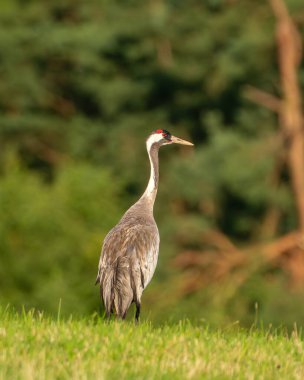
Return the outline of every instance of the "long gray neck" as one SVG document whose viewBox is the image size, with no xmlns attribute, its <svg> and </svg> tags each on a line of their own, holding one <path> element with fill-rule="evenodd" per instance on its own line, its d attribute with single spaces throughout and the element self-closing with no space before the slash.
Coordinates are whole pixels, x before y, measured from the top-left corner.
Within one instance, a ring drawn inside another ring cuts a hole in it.
<svg viewBox="0 0 304 380">
<path fill-rule="evenodd" d="M 150 172 L 150 178 L 146 189 L 140 200 L 145 201 L 151 208 L 153 211 L 153 208 L 157 192 L 158 187 L 159 175 L 159 163 L 158 158 L 159 144 L 155 143 L 154 143 L 149 147 L 148 145 L 147 148 L 148 154 L 150 162 L 151 169 Z"/>
</svg>

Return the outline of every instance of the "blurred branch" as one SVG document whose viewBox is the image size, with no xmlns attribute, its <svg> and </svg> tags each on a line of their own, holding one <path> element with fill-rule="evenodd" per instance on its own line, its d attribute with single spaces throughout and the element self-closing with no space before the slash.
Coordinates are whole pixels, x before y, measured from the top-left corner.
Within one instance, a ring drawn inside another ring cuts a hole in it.
<svg viewBox="0 0 304 380">
<path fill-rule="evenodd" d="M 284 0 L 269 0 L 271 6 L 275 16 L 277 20 L 277 39 L 279 50 L 279 61 L 281 70 L 290 66 L 285 64 L 288 62 L 291 64 L 291 68 L 295 63 L 296 67 L 300 63 L 302 55 L 302 46 L 301 37 L 297 29 L 295 24 L 290 16 Z M 286 51 L 292 55 L 285 57 L 283 56 Z M 288 74 L 293 74 L 292 68 Z M 296 80 L 292 85 L 297 82 Z M 281 63 L 286 62 L 283 64 Z"/>
<path fill-rule="evenodd" d="M 279 100 L 274 96 L 256 88 L 248 86 L 245 91 L 245 96 L 249 99 L 279 114 L 279 120 L 284 137 L 288 143 L 287 150 L 287 160 L 291 177 L 293 191 L 297 208 L 299 228 L 304 237 L 304 147 L 302 101 L 299 83 L 297 73 L 301 58 L 302 52 L 301 37 L 293 21 L 283 0 L 269 0 L 272 9 L 277 21 L 276 28 L 276 35 L 278 51 L 278 58 L 283 99 Z"/>
<path fill-rule="evenodd" d="M 299 84 L 297 74 L 298 67 L 301 59 L 301 37 L 293 21 L 289 15 L 288 10 L 283 0 L 269 0 L 275 16 L 277 20 L 276 33 L 278 52 L 278 58 L 281 77 L 281 84 L 283 95 L 283 105 L 280 112 L 280 124 L 289 143 L 288 150 L 288 160 L 293 190 L 297 207 L 299 227 L 300 232 L 304 235 L 304 150 L 303 127 L 303 116 L 301 106 L 302 102 Z"/>
<path fill-rule="evenodd" d="M 55 165 L 67 159 L 67 156 L 61 153 L 50 147 L 44 142 L 40 140 L 35 139 L 31 139 L 26 141 L 26 146 L 28 150 L 32 152 L 32 153 L 42 160 L 47 162 L 50 164 L 55 164 Z"/>
<path fill-rule="evenodd" d="M 182 295 L 189 294 L 197 291 L 207 284 L 219 282 L 234 274 L 234 281 L 236 287 L 240 286 L 248 277 L 252 273 L 261 266 L 267 265 L 280 267 L 290 273 L 294 283 L 301 284 L 304 274 L 304 261 L 300 259 L 299 254 L 303 252 L 304 245 L 304 241 L 300 232 L 295 231 L 285 235 L 272 242 L 264 244 L 252 245 L 243 249 L 239 249 L 230 241 L 228 237 L 218 231 L 213 230 L 203 235 L 203 242 L 208 245 L 212 245 L 212 247 L 201 251 L 184 251 L 174 259 L 174 265 L 180 269 L 184 270 L 183 286 L 181 290 Z M 293 262 L 295 257 L 297 265 Z"/>
<path fill-rule="evenodd" d="M 245 97 L 252 101 L 265 107 L 274 112 L 280 113 L 279 112 L 281 111 L 282 101 L 278 98 L 273 95 L 252 86 L 246 86 L 244 94 Z"/>
</svg>

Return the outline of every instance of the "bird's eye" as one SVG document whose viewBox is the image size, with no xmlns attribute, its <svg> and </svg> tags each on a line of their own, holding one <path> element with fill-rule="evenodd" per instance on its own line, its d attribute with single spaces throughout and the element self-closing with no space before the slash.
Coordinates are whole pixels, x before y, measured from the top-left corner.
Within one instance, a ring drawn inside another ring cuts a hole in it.
<svg viewBox="0 0 304 380">
<path fill-rule="evenodd" d="M 164 129 L 162 135 L 166 140 L 171 141 L 171 133 L 165 130 Z"/>
</svg>

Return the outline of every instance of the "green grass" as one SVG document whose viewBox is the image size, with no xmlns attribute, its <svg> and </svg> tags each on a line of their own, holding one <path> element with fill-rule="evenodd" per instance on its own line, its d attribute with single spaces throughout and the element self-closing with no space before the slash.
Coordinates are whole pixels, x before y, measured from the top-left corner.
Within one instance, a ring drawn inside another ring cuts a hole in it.
<svg viewBox="0 0 304 380">
<path fill-rule="evenodd" d="M 35 313 L 25 313 L 21 315 L 6 311 L 0 313 L 0 379 L 10 380 L 27 379 L 142 379 L 292 379 L 304 379 L 304 345 L 299 333 L 295 331 L 289 335 L 283 330 L 275 331 L 252 328 L 250 331 L 233 326 L 222 329 L 212 329 L 205 325 L 193 326 L 187 322 L 159 327 L 155 327 L 145 322 L 137 326 L 127 322 L 105 322 L 95 317 L 84 319 L 54 320 Z"/>
</svg>

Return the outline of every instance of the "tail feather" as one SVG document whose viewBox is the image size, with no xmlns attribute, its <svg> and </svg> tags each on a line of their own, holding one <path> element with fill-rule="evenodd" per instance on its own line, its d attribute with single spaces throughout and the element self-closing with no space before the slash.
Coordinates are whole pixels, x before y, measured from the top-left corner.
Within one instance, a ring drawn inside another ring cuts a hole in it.
<svg viewBox="0 0 304 380">
<path fill-rule="evenodd" d="M 114 298 L 114 294 L 113 289 L 115 273 L 112 267 L 110 270 L 101 277 L 100 282 L 100 292 L 105 308 L 107 317 L 110 317 L 111 314 L 113 309 Z"/>
<path fill-rule="evenodd" d="M 114 286 L 114 303 L 117 315 L 119 317 L 124 319 L 129 308 L 133 300 L 133 291 L 131 286 L 130 277 L 130 263 L 128 257 L 119 257 L 117 260 L 117 267 Z"/>
<path fill-rule="evenodd" d="M 132 302 L 135 301 L 136 303 L 140 302 L 142 291 L 142 281 L 140 267 L 139 270 L 133 261 L 128 257 L 118 257 L 114 265 L 113 265 L 106 271 L 102 274 L 100 281 L 101 296 L 103 300 L 107 316 L 110 316 L 114 308 L 118 317 L 124 319 L 129 308 Z"/>
</svg>

